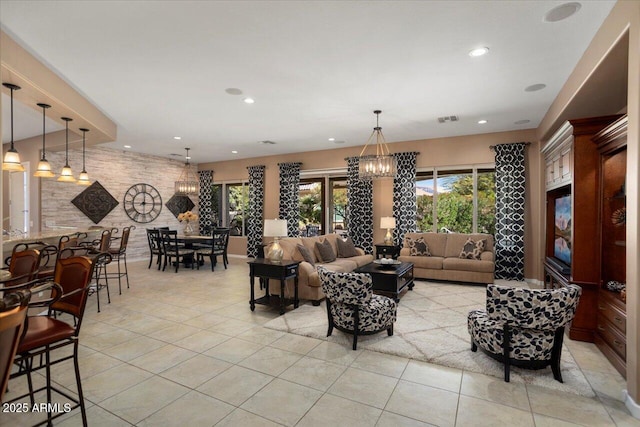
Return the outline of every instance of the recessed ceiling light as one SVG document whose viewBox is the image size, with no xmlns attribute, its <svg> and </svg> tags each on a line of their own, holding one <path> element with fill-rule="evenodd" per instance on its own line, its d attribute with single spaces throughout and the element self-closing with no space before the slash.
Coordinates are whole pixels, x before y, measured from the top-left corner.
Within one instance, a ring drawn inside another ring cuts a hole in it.
<svg viewBox="0 0 640 427">
<path fill-rule="evenodd" d="M 176 140 L 181 140 L 181 137 L 179 136 L 174 136 L 173 138 Z"/>
<path fill-rule="evenodd" d="M 227 94 L 234 95 L 240 95 L 243 93 L 241 89 L 237 88 L 228 88 L 224 90 Z"/>
<path fill-rule="evenodd" d="M 488 121 L 484 119 L 480 120 L 476 123 L 481 124 L 486 124 Z"/>
<path fill-rule="evenodd" d="M 517 125 L 518 125 L 530 123 L 530 120 L 524 119 L 523 120 L 519 120 L 515 122 L 513 123 Z"/>
<path fill-rule="evenodd" d="M 253 98 L 248 97 L 243 100 L 243 101 L 248 104 L 252 104 L 256 102 L 255 101 Z"/>
<path fill-rule="evenodd" d="M 335 138 L 331 137 L 332 138 L 328 138 L 328 141 L 332 141 L 331 142 L 335 141 Z"/>
<path fill-rule="evenodd" d="M 231 153 L 234 154 L 238 154 L 238 151 L 236 150 L 232 150 Z"/>
<path fill-rule="evenodd" d="M 489 48 L 485 47 L 482 47 L 471 50 L 469 53 L 469 56 L 474 57 L 479 57 L 484 55 L 488 53 L 489 52 Z"/>
<path fill-rule="evenodd" d="M 527 92 L 533 92 L 541 90 L 547 87 L 545 86 L 547 85 L 539 83 L 541 84 L 535 84 L 528 86 L 524 89 L 526 93 Z"/>
<path fill-rule="evenodd" d="M 132 147 L 129 145 L 124 145 L 124 148 L 129 149 Z"/>
<path fill-rule="evenodd" d="M 543 22 L 557 22 L 568 18 L 578 12 L 581 8 L 581 4 L 577 2 L 572 2 L 563 4 L 552 9 L 543 16 Z"/>
</svg>

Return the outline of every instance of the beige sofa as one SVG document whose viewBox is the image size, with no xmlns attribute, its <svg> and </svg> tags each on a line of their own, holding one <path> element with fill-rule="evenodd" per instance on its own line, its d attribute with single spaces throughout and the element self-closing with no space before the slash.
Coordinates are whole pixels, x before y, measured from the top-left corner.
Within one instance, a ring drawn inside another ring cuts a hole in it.
<svg viewBox="0 0 640 427">
<path fill-rule="evenodd" d="M 365 254 L 361 248 L 355 248 L 360 255 L 347 258 L 342 258 L 338 257 L 335 261 L 328 263 L 322 263 L 318 261 L 319 257 L 315 248 L 315 243 L 328 240 L 336 254 L 338 254 L 336 240 L 341 237 L 337 234 L 330 234 L 326 235 L 311 237 L 285 238 L 278 240 L 284 251 L 283 259 L 289 259 L 301 261 L 299 268 L 299 279 L 298 290 L 300 299 L 310 300 L 317 306 L 324 297 L 316 268 L 318 264 L 332 271 L 347 272 L 352 271 L 361 266 L 371 263 L 374 256 Z M 305 261 L 297 247 L 298 244 L 305 246 L 313 257 L 314 265 Z M 285 297 L 293 297 L 294 292 L 293 285 L 293 281 L 288 280 L 286 284 L 285 291 Z M 278 295 L 280 291 L 279 281 L 270 280 L 270 293 Z"/>
<path fill-rule="evenodd" d="M 492 235 L 486 234 L 431 233 L 407 233 L 398 260 L 405 262 L 410 262 L 414 264 L 414 277 L 418 278 L 462 282 L 472 282 L 486 284 L 494 282 L 494 240 Z M 485 249 L 480 255 L 480 260 L 460 258 L 460 254 L 468 238 L 477 241 L 485 238 Z M 416 239 L 422 237 L 428 246 L 431 256 L 411 256 L 407 243 L 407 238 Z"/>
</svg>

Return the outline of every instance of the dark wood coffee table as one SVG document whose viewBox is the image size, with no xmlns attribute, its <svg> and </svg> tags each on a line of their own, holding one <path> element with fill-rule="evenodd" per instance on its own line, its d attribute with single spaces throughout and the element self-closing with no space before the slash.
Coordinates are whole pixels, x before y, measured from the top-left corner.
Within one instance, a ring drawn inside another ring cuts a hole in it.
<svg viewBox="0 0 640 427">
<path fill-rule="evenodd" d="M 392 296 L 396 302 L 398 302 L 400 293 L 406 288 L 412 290 L 414 286 L 414 281 L 413 270 L 414 264 L 403 262 L 397 265 L 381 265 L 372 262 L 353 271 L 359 273 L 367 273 L 371 275 L 372 279 L 374 292 L 384 294 L 388 294 Z"/>
</svg>

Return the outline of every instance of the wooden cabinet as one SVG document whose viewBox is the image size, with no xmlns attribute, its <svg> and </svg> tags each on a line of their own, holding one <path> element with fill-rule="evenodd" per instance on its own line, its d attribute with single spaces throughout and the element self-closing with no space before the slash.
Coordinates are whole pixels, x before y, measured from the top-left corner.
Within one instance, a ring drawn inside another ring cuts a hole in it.
<svg viewBox="0 0 640 427">
<path fill-rule="evenodd" d="M 600 260 L 597 329 L 595 343 L 621 374 L 626 377 L 626 305 L 619 292 L 608 290 L 607 283 L 626 283 L 626 205 L 627 117 L 624 116 L 607 127 L 593 137 L 593 141 L 596 145 L 600 155 L 599 178 L 599 238 Z"/>
<path fill-rule="evenodd" d="M 599 185 L 600 153 L 591 138 L 621 116 L 608 116 L 586 119 L 570 120 L 560 127 L 541 151 L 544 156 L 546 191 L 546 210 L 545 255 L 548 259 L 544 264 L 546 286 L 552 287 L 563 286 L 569 283 L 578 285 L 583 289 L 574 320 L 568 330 L 568 334 L 571 339 L 593 342 L 596 336 L 598 313 L 598 303 L 600 287 L 600 262 L 601 252 L 596 240 L 600 232 L 599 217 Z M 554 261 L 554 246 L 557 238 L 556 223 L 556 202 L 570 195 L 570 228 L 568 242 L 570 249 L 570 264 L 565 271 Z"/>
</svg>

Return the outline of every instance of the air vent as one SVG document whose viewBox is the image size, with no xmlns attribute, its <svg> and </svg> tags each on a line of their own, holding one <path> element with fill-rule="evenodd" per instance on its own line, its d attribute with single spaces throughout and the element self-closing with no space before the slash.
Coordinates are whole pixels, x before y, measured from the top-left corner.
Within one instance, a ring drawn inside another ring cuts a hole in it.
<svg viewBox="0 0 640 427">
<path fill-rule="evenodd" d="M 270 144 L 268 145 L 273 145 L 277 144 L 276 142 L 268 140 L 265 140 L 257 142 L 260 144 L 266 144 L 264 145 Z"/>
<path fill-rule="evenodd" d="M 447 116 L 439 117 L 438 120 L 439 123 L 454 122 L 458 121 L 459 119 L 459 117 L 455 115 L 450 115 L 452 116 Z"/>
</svg>

